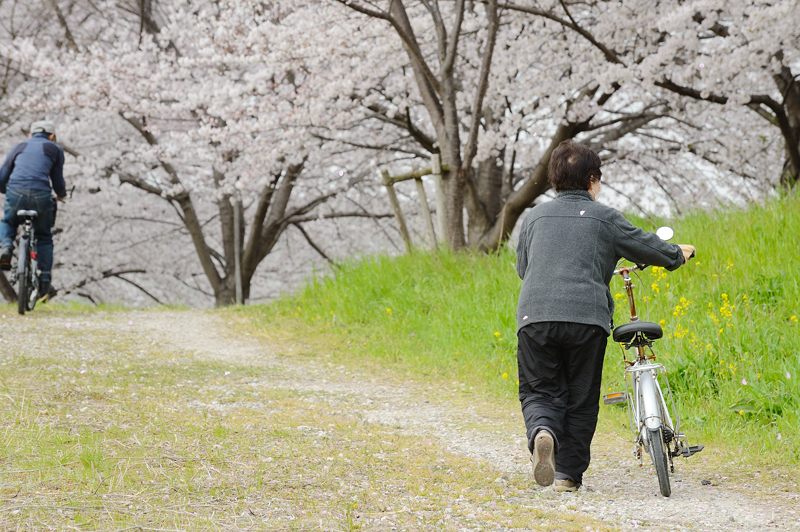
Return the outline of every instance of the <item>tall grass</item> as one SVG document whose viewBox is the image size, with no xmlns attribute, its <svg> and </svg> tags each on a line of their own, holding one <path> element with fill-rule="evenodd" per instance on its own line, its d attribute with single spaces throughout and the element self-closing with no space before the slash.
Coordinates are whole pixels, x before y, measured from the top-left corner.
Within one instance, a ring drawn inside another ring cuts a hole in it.
<svg viewBox="0 0 800 532">
<path fill-rule="evenodd" d="M 742 211 L 698 213 L 670 222 L 676 233 L 675 242 L 696 244 L 698 251 L 697 259 L 673 273 L 657 268 L 644 271 L 636 282 L 638 308 L 643 319 L 662 323 L 666 335 L 656 346 L 656 354 L 669 370 L 669 379 L 687 430 L 703 438 L 754 446 L 796 463 L 800 462 L 800 383 L 800 308 L 798 234 L 800 230 L 800 198 L 793 195 Z M 346 265 L 332 277 L 314 280 L 301 292 L 270 306 L 251 309 L 262 320 L 306 328 L 303 333 L 345 341 L 347 356 L 370 358 L 434 379 L 458 380 L 495 395 L 514 397 L 517 388 L 515 307 L 520 283 L 514 270 L 514 252 L 507 250 L 494 255 L 417 253 L 397 258 L 377 257 Z M 606 356 L 604 389 L 618 389 L 622 384 L 623 367 L 620 349 L 611 342 Z M 621 279 L 614 279 L 611 288 L 618 302 L 615 323 L 627 322 Z M 651 224 L 640 222 L 647 230 L 656 228 Z"/>
</svg>

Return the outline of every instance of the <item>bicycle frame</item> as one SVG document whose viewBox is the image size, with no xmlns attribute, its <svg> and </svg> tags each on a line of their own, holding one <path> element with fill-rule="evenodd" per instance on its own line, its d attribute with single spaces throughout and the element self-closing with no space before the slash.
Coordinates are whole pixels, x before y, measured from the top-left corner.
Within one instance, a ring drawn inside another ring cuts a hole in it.
<svg viewBox="0 0 800 532">
<path fill-rule="evenodd" d="M 35 306 L 39 293 L 39 275 L 35 233 L 33 227 L 33 219 L 29 217 L 25 217 L 21 226 L 21 230 L 19 238 L 19 249 L 24 251 L 26 257 L 18 258 L 17 262 L 12 268 L 11 276 L 12 284 L 19 284 L 19 292 L 18 297 L 23 297 L 24 301 L 18 301 L 18 307 L 20 314 L 32 310 Z M 20 265 L 19 260 L 25 260 L 24 264 Z M 23 283 L 25 283 L 26 289 L 22 290 Z M 24 275 L 25 279 L 21 278 Z"/>
</svg>

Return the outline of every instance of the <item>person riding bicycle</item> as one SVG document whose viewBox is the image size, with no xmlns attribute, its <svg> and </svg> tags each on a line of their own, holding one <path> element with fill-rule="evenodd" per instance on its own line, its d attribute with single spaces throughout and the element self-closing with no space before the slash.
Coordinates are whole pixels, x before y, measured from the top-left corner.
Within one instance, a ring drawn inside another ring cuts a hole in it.
<svg viewBox="0 0 800 532">
<path fill-rule="evenodd" d="M 66 185 L 63 177 L 64 151 L 56 142 L 55 126 L 52 121 L 43 120 L 32 123 L 30 138 L 14 147 L 7 156 L 0 170 L 0 192 L 6 195 L 2 222 L 0 220 L 0 269 L 9 270 L 13 250 L 13 245 L 19 221 L 16 214 L 18 210 L 34 210 L 38 213 L 33 223 L 37 244 L 38 264 L 41 272 L 40 279 L 40 294 L 43 296 L 51 294 L 51 273 L 53 261 L 53 244 L 51 228 L 54 222 L 55 210 L 52 194 L 54 191 L 58 200 L 63 201 L 66 196 Z"/>
<path fill-rule="evenodd" d="M 611 329 L 614 303 L 608 286 L 619 258 L 675 270 L 686 262 L 694 252 L 694 246 L 669 244 L 655 235 L 635 227 L 616 210 L 596 202 L 601 186 L 600 158 L 590 148 L 565 140 L 552 153 L 548 168 L 550 183 L 557 193 L 556 198 L 531 209 L 522 225 L 517 252 L 517 273 L 523 281 L 517 310 L 519 394 L 533 466 L 534 481 L 543 486 L 554 484 L 557 491 L 576 491 L 590 462 L 590 445 L 596 428 L 604 354 Z"/>
</svg>

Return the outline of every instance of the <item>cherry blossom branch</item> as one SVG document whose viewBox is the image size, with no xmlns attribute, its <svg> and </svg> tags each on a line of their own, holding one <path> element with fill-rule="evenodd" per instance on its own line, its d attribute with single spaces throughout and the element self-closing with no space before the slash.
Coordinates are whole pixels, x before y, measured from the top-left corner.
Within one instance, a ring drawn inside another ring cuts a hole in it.
<svg viewBox="0 0 800 532">
<path fill-rule="evenodd" d="M 499 8 L 521 12 L 537 16 L 551 20 L 574 31 L 583 37 L 600 51 L 601 51 L 608 61 L 621 65 L 625 65 L 617 53 L 594 37 L 594 35 L 575 22 L 565 7 L 570 20 L 566 20 L 548 11 L 533 7 L 519 5 L 512 3 L 500 3 Z M 482 0 L 484 4 L 491 0 Z"/>
<path fill-rule="evenodd" d="M 325 136 L 318 133 L 312 133 L 311 136 L 320 140 L 338 143 L 355 148 L 379 151 L 386 151 L 390 149 L 394 152 L 399 153 L 404 153 L 415 157 L 424 158 L 430 155 L 419 151 L 417 151 L 400 147 L 394 144 L 396 142 L 404 139 L 399 139 L 381 144 L 374 144 L 362 143 L 348 140 Z M 407 139 L 411 137 L 403 137 Z"/>
<path fill-rule="evenodd" d="M 406 130 L 420 145 L 430 153 L 434 151 L 436 141 L 425 133 L 414 124 L 410 115 L 410 111 L 406 108 L 405 116 L 405 120 L 401 120 L 397 118 L 390 117 L 388 113 L 388 108 L 379 104 L 375 103 L 367 106 L 367 108 L 374 113 L 375 118 L 387 123 Z"/>
<path fill-rule="evenodd" d="M 78 50 L 77 44 L 61 9 L 58 4 L 57 0 L 50 0 L 49 2 L 51 7 L 55 13 L 59 24 L 64 31 L 69 48 L 73 50 Z"/>
<path fill-rule="evenodd" d="M 463 22 L 464 8 L 464 0 L 456 0 L 454 9 L 456 14 L 456 19 L 450 32 L 450 40 L 446 46 L 446 52 L 442 69 L 445 74 L 449 75 L 453 70 L 457 53 L 459 39 L 461 31 L 461 27 Z"/>
<path fill-rule="evenodd" d="M 440 91 L 439 82 L 430 69 L 423 55 L 401 0 L 390 0 L 389 12 L 386 12 L 367 8 L 351 0 L 336 0 L 340 4 L 368 16 L 389 22 L 400 37 L 408 53 L 412 58 L 412 62 L 430 86 L 435 94 Z"/>
<path fill-rule="evenodd" d="M 216 293 L 220 287 L 223 279 L 212 261 L 213 250 L 208 244 L 189 192 L 182 191 L 169 198 L 179 206 L 182 214 L 182 220 L 188 230 L 202 267 Z M 132 116 L 127 116 L 123 113 L 118 114 L 137 131 L 150 146 L 158 146 L 158 141 L 152 133 L 145 127 L 143 122 Z M 172 184 L 182 187 L 177 171 L 171 164 L 160 157 L 158 162 L 170 178 Z"/>
<path fill-rule="evenodd" d="M 484 52 L 482 57 L 478 84 L 472 106 L 472 119 L 465 148 L 464 161 L 464 167 L 471 167 L 477 148 L 478 133 L 483 107 L 484 100 L 489 84 L 489 78 L 499 23 L 498 9 L 496 0 L 487 0 L 486 13 L 489 23 Z"/>
<path fill-rule="evenodd" d="M 751 95 L 745 105 L 752 109 L 756 106 L 764 106 L 774 113 L 774 119 L 786 141 L 788 155 L 795 169 L 800 169 L 800 149 L 797 136 L 782 105 L 768 95 L 759 94 Z M 723 105 L 730 101 L 728 97 L 713 93 L 702 92 L 692 88 L 679 85 L 666 78 L 665 80 L 655 82 L 656 85 L 681 95 L 698 100 L 703 100 Z M 769 119 L 762 111 L 757 113 L 773 124 L 773 119 Z"/>
</svg>

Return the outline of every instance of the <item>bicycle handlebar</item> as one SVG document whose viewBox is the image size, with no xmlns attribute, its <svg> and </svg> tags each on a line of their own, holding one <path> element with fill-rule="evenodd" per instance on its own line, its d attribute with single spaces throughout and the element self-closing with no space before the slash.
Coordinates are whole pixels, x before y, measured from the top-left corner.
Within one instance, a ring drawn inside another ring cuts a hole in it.
<svg viewBox="0 0 800 532">
<path fill-rule="evenodd" d="M 646 264 L 634 264 L 631 266 L 626 266 L 614 270 L 613 275 L 618 275 L 626 271 L 644 270 L 646 268 L 650 266 Z M 695 257 L 697 251 L 693 251 L 689 257 L 686 261 Z"/>
<path fill-rule="evenodd" d="M 644 264 L 634 264 L 631 266 L 627 266 L 614 270 L 613 275 L 618 275 L 626 271 L 643 270 L 650 265 Z"/>
</svg>

